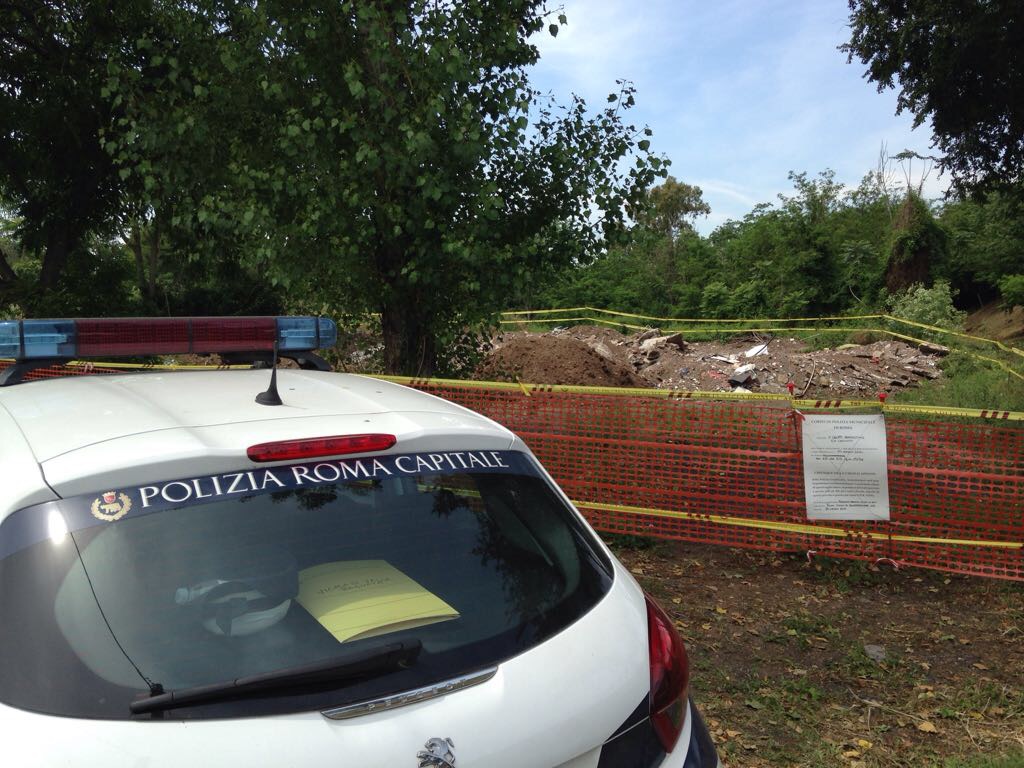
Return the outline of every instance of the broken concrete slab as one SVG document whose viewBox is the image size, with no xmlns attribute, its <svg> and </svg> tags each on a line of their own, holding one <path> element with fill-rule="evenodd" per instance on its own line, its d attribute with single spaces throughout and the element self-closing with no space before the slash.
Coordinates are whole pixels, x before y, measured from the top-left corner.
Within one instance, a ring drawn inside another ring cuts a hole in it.
<svg viewBox="0 0 1024 768">
<path fill-rule="evenodd" d="M 732 384 L 738 386 L 742 385 L 754 378 L 756 366 L 753 364 L 746 364 L 735 369 L 730 375 L 728 381 Z"/>
</svg>

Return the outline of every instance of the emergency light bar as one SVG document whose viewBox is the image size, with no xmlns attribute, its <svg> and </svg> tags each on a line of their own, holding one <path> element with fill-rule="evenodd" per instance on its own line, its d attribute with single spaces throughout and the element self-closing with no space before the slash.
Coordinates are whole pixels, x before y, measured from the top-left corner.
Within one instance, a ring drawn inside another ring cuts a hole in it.
<svg viewBox="0 0 1024 768">
<path fill-rule="evenodd" d="M 313 317 L 205 317 L 185 318 L 75 319 L 0 321 L 0 358 L 14 358 L 18 361 L 174 354 L 199 354 L 273 351 L 276 341 L 280 353 L 303 352 L 332 347 L 337 343 L 337 326 L 332 319 Z"/>
</svg>

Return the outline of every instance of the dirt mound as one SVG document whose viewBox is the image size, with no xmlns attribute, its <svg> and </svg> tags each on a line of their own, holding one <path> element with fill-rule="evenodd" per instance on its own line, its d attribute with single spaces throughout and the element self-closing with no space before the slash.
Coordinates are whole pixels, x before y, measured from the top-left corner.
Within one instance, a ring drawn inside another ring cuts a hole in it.
<svg viewBox="0 0 1024 768">
<path fill-rule="evenodd" d="M 494 348 L 477 371 L 476 378 L 486 380 L 513 381 L 517 379 L 529 383 L 560 384 L 598 386 L 635 387 L 649 386 L 631 367 L 612 357 L 603 355 L 598 349 L 579 339 L 564 335 L 509 334 L 495 341 Z"/>
</svg>

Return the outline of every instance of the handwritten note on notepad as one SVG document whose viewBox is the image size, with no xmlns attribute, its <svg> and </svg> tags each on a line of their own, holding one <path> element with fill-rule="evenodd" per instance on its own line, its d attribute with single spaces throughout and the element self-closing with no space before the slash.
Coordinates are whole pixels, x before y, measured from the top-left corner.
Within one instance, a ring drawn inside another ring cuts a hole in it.
<svg viewBox="0 0 1024 768">
<path fill-rule="evenodd" d="M 326 562 L 300 571 L 298 602 L 340 642 L 367 638 L 456 618 L 460 614 L 445 602 L 384 560 Z"/>
</svg>

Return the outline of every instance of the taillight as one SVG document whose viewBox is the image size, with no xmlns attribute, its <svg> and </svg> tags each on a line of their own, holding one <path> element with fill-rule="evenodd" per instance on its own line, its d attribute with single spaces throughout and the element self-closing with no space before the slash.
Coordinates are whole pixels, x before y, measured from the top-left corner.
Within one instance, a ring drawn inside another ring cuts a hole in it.
<svg viewBox="0 0 1024 768">
<path fill-rule="evenodd" d="M 269 462 L 373 452 L 387 450 L 396 444 L 396 437 L 388 434 L 360 434 L 355 435 L 324 437 L 271 442 L 254 445 L 248 448 L 247 453 L 249 459 L 255 462 Z"/>
<path fill-rule="evenodd" d="M 683 643 L 670 618 L 650 596 L 645 595 L 647 608 L 649 639 L 650 689 L 650 713 L 651 721 L 659 740 L 666 752 L 671 752 L 674 748 L 684 725 L 687 708 L 687 697 L 689 674 L 688 658 Z"/>
</svg>

